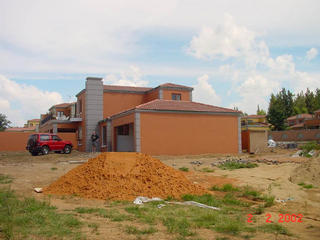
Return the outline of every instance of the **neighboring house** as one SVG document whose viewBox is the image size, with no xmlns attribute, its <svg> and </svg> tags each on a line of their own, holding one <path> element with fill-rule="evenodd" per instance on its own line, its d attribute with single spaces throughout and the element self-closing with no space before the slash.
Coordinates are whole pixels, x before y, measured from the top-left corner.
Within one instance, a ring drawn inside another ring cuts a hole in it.
<svg viewBox="0 0 320 240">
<path fill-rule="evenodd" d="M 320 129 L 320 109 L 316 111 L 315 110 L 314 115 L 312 119 L 305 119 L 305 120 L 304 124 L 305 128 L 310 129 Z"/>
<path fill-rule="evenodd" d="M 260 131 L 258 130 L 265 131 L 269 130 L 269 125 L 267 122 L 266 115 L 246 115 L 248 116 L 243 116 L 241 119 L 241 130 L 255 130 Z"/>
<path fill-rule="evenodd" d="M 290 129 L 296 130 L 303 129 L 305 128 L 304 124 L 306 120 L 312 119 L 313 117 L 313 115 L 309 114 L 297 114 L 299 115 L 292 116 L 288 118 L 287 119 L 287 123 Z"/>
<path fill-rule="evenodd" d="M 236 153 L 241 152 L 241 136 L 240 111 L 193 102 L 192 95 L 193 88 L 185 86 L 167 83 L 154 88 L 122 86 L 104 85 L 101 78 L 94 78 L 88 77 L 86 83 L 86 87 L 76 95 L 77 99 L 74 109 L 74 115 L 65 113 L 67 120 L 60 120 L 53 118 L 54 110 L 50 108 L 50 113 L 42 120 L 40 129 L 59 133 L 63 126 L 76 129 L 78 137 L 78 148 L 82 151 L 90 151 L 91 147 L 90 137 L 94 130 L 100 135 L 99 144 L 100 151 L 136 151 L 155 155 L 162 154 L 168 154 L 172 155 L 181 154 L 222 153 Z M 55 112 L 59 111 L 55 105 Z"/>
<path fill-rule="evenodd" d="M 78 128 L 79 123 L 82 121 L 81 117 L 77 116 L 76 113 L 76 102 L 72 102 L 74 103 L 66 103 L 58 104 L 53 106 L 49 109 L 49 113 L 45 114 L 41 114 L 41 117 L 39 129 L 40 132 L 49 132 L 53 133 L 64 132 L 76 132 Z"/>
</svg>

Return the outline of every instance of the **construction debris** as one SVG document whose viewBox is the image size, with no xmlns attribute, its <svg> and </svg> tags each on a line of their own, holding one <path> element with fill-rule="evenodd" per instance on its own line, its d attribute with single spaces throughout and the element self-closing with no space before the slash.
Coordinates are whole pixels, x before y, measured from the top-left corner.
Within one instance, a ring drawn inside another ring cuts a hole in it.
<svg viewBox="0 0 320 240">
<path fill-rule="evenodd" d="M 43 189 L 41 188 L 34 188 L 34 191 L 37 193 L 42 193 L 43 191 Z"/>
<path fill-rule="evenodd" d="M 117 200 L 133 200 L 138 196 L 146 196 L 150 198 L 155 196 L 163 198 L 172 197 L 179 200 L 183 194 L 190 194 L 201 195 L 209 191 L 200 186 L 192 183 L 186 178 L 182 172 L 175 169 L 164 164 L 159 160 L 145 154 L 137 153 L 101 153 L 101 154 L 85 163 L 73 169 L 43 190 L 45 194 L 70 195 L 74 194 L 81 197 L 89 198 Z"/>
<path fill-rule="evenodd" d="M 200 203 L 193 201 L 188 201 L 180 202 L 174 201 L 176 202 L 169 201 L 165 201 L 166 204 L 186 205 L 191 206 L 196 206 L 202 208 L 206 208 L 216 210 L 220 210 L 220 208 L 210 206 Z M 134 204 L 141 205 L 144 203 L 155 201 L 163 201 L 163 199 L 155 197 L 153 198 L 144 197 L 138 196 L 133 202 Z M 167 205 L 164 204 L 160 204 L 159 203 L 158 208 L 161 208 Z"/>
</svg>

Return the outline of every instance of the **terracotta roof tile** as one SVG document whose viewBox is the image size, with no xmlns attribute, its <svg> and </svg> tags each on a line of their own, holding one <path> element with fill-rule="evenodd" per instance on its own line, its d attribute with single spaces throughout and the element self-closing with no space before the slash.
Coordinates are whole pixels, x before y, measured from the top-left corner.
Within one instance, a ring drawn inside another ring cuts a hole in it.
<svg viewBox="0 0 320 240">
<path fill-rule="evenodd" d="M 292 116 L 286 119 L 289 120 L 299 119 L 308 118 L 312 118 L 312 115 L 310 114 L 297 114 L 299 115 Z"/>
<path fill-rule="evenodd" d="M 145 87 L 140 87 L 126 86 L 110 85 L 104 85 L 104 90 L 119 91 L 128 91 L 141 92 L 145 92 L 150 90 L 153 88 Z"/>
<path fill-rule="evenodd" d="M 14 127 L 8 128 L 4 131 L 11 132 L 11 131 L 18 132 L 29 131 L 33 131 L 37 128 L 35 126 L 33 127 Z"/>
<path fill-rule="evenodd" d="M 173 111 L 186 111 L 205 112 L 214 112 L 233 113 L 239 113 L 241 112 L 234 110 L 205 104 L 194 102 L 187 101 L 165 100 L 161 100 L 157 99 L 150 102 L 137 106 L 136 109 L 145 110 L 160 110 L 166 111 L 164 110 Z"/>
<path fill-rule="evenodd" d="M 165 84 L 161 84 L 160 87 L 168 87 L 179 88 L 183 88 L 192 89 L 192 87 L 188 87 L 188 86 L 181 85 L 170 83 L 163 83 Z"/>
<path fill-rule="evenodd" d="M 32 119 L 27 121 L 35 121 L 39 122 L 41 120 L 39 119 Z"/>
<path fill-rule="evenodd" d="M 71 105 L 71 103 L 60 103 L 62 104 L 58 104 L 54 105 L 54 107 L 58 107 L 63 108 L 67 107 Z"/>
</svg>

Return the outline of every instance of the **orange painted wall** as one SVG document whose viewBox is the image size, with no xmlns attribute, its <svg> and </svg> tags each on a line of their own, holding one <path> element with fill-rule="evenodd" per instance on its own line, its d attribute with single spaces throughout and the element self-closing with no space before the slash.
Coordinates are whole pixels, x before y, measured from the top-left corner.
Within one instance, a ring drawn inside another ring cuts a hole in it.
<svg viewBox="0 0 320 240">
<path fill-rule="evenodd" d="M 159 89 L 154 89 L 156 90 L 151 91 L 146 94 L 145 93 L 144 99 L 144 103 L 149 102 L 156 99 L 159 99 Z"/>
<path fill-rule="evenodd" d="M 103 97 L 103 118 L 106 118 L 114 114 L 122 112 L 122 111 L 131 109 L 138 105 L 142 104 L 144 100 L 145 95 L 144 94 L 124 93 L 116 93 L 104 92 Z"/>
<path fill-rule="evenodd" d="M 190 93 L 189 91 L 173 90 L 168 90 L 164 89 L 162 90 L 163 92 L 163 99 L 168 100 L 172 100 L 172 93 L 182 94 L 181 95 L 181 100 L 184 101 L 190 101 Z"/>
<path fill-rule="evenodd" d="M 238 153 L 238 121 L 237 116 L 210 115 L 194 114 L 154 113 L 140 113 L 141 127 L 141 152 L 153 155 L 160 155 L 164 154 L 169 155 L 197 154 L 212 153 Z"/>
<path fill-rule="evenodd" d="M 26 150 L 25 147 L 26 147 L 28 138 L 33 133 L 29 133 L 23 132 L 25 133 L 13 132 L 0 132 L 0 151 L 22 151 Z M 77 143 L 76 134 L 74 133 L 60 133 L 57 135 L 64 140 L 68 140 L 72 142 L 74 149 L 77 149 Z"/>
</svg>

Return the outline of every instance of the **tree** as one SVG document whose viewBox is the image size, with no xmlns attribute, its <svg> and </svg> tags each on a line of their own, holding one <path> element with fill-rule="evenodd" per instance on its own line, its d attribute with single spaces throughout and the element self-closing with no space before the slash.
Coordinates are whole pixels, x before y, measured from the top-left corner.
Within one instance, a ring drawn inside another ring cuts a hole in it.
<svg viewBox="0 0 320 240">
<path fill-rule="evenodd" d="M 272 94 L 270 99 L 267 117 L 268 122 L 272 125 L 272 129 L 275 130 L 284 130 L 285 128 L 285 121 L 286 117 L 284 112 L 283 109 L 283 105 L 280 98 L 278 93 L 276 97 L 274 94 Z"/>
<path fill-rule="evenodd" d="M 257 109 L 257 115 L 266 115 L 266 114 L 265 110 L 261 109 L 260 108 L 258 104 Z"/>
<path fill-rule="evenodd" d="M 293 115 L 293 102 L 294 104 L 293 98 L 294 94 L 284 88 L 282 88 L 282 89 L 277 95 L 277 97 L 279 101 L 280 107 L 283 111 L 284 115 L 283 113 L 285 119 Z"/>
<path fill-rule="evenodd" d="M 305 100 L 306 106 L 308 110 L 308 113 L 313 114 L 316 109 L 317 111 L 316 106 L 317 108 L 316 104 L 316 100 L 313 92 L 308 89 L 310 88 L 307 88 L 307 90 L 305 94 Z"/>
<path fill-rule="evenodd" d="M 9 127 L 10 127 L 11 121 L 8 120 L 6 115 L 0 113 L 0 131 L 3 131 Z"/>
<path fill-rule="evenodd" d="M 294 104 L 293 109 L 294 115 L 305 113 L 308 113 L 307 104 L 306 106 L 305 97 L 303 91 L 299 92 L 301 93 L 298 93 L 294 101 Z"/>
<path fill-rule="evenodd" d="M 320 89 L 317 88 L 315 92 L 315 109 L 318 110 L 320 109 Z"/>
</svg>

